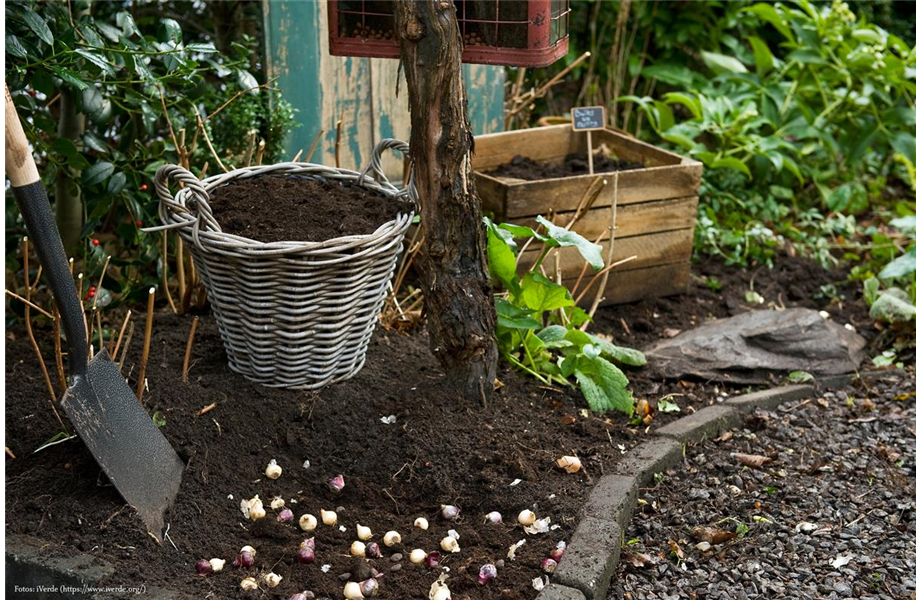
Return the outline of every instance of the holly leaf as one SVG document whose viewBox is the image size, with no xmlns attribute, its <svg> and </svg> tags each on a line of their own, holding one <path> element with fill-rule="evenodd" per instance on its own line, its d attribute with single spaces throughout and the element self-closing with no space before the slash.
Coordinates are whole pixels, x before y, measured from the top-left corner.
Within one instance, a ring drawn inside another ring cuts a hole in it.
<svg viewBox="0 0 920 600">
<path fill-rule="evenodd" d="M 20 5 L 18 7 L 27 26 L 38 36 L 40 40 L 52 47 L 54 40 L 52 32 L 45 21 L 35 12 L 26 6 Z"/>
</svg>

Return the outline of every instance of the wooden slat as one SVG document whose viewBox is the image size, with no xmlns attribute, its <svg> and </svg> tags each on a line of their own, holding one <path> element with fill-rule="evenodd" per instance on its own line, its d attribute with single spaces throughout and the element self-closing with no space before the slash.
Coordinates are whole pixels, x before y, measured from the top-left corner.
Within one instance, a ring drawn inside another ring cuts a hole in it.
<svg viewBox="0 0 920 600">
<path fill-rule="evenodd" d="M 617 208 L 617 239 L 647 234 L 690 228 L 694 227 L 698 200 L 697 196 L 676 199 L 630 204 Z M 611 221 L 611 207 L 594 207 L 585 213 L 571 229 L 592 241 L 609 228 Z M 565 227 L 574 215 L 574 211 L 556 214 L 552 220 L 557 225 Z M 513 221 L 531 227 L 537 227 L 536 221 L 530 217 Z"/>
<path fill-rule="evenodd" d="M 475 136 L 475 149 L 472 159 L 473 168 L 478 171 L 486 171 L 508 162 L 516 155 L 524 155 L 538 162 L 564 158 L 568 154 L 577 150 L 577 138 L 571 135 L 571 128 L 567 126 L 553 126 L 479 136 Z"/>
<path fill-rule="evenodd" d="M 614 174 L 603 174 L 608 182 L 597 198 L 595 205 L 602 206 L 611 204 L 616 186 L 618 207 L 632 203 L 697 196 L 702 172 L 702 164 L 694 163 L 689 165 L 674 165 L 619 172 L 619 186 L 613 185 Z M 597 176 L 591 175 L 510 184 L 507 188 L 505 220 L 548 213 L 552 208 L 557 212 L 571 211 L 575 209 L 588 188 Z M 490 176 L 478 174 L 483 178 Z"/>
<path fill-rule="evenodd" d="M 646 267 L 679 262 L 689 262 L 691 256 L 693 243 L 693 228 L 638 236 L 615 240 L 614 244 L 613 263 L 635 255 L 637 258 L 623 265 L 623 269 L 640 269 Z M 560 255 L 560 266 L 564 277 L 577 277 L 585 262 L 576 248 L 568 247 L 556 250 Z M 539 255 L 540 249 L 532 243 L 520 260 L 520 265 L 526 268 L 533 264 Z M 543 265 L 548 275 L 552 274 L 555 259 L 549 258 L 544 261 Z M 609 241 L 601 243 L 603 254 L 606 260 Z"/>
<path fill-rule="evenodd" d="M 686 293 L 689 285 L 690 275 L 690 263 L 685 262 L 657 266 L 641 269 L 611 271 L 605 291 L 603 305 L 628 303 L 647 298 Z M 584 297 L 580 304 L 585 307 L 589 307 L 595 296 L 596 290 L 593 286 Z M 571 279 L 567 279 L 562 282 L 570 288 L 576 282 Z M 583 281 L 582 288 L 587 284 Z"/>
</svg>

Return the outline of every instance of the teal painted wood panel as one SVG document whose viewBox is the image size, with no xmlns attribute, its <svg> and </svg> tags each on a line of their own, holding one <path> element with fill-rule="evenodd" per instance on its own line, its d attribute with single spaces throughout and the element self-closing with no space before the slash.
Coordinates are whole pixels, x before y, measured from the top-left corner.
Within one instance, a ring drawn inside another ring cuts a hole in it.
<svg viewBox="0 0 920 600">
<path fill-rule="evenodd" d="M 396 97 L 397 60 L 330 56 L 328 50 L 327 1 L 263 0 L 264 21 L 266 30 L 266 54 L 267 70 L 284 96 L 298 111 L 296 119 L 302 125 L 294 130 L 285 145 L 290 158 L 301 149 L 307 151 L 320 129 L 326 130 L 312 160 L 330 165 L 334 163 L 335 124 L 344 115 L 340 166 L 359 170 L 368 162 L 374 143 L 389 136 L 407 140 L 409 133 L 408 103 L 405 97 L 405 81 L 400 74 L 400 96 Z M 464 65 L 463 70 L 468 92 L 470 121 L 474 134 L 499 132 L 503 127 L 504 68 L 481 65 Z M 384 162 L 385 172 L 392 177 L 400 173 L 400 160 L 388 157 Z"/>
</svg>

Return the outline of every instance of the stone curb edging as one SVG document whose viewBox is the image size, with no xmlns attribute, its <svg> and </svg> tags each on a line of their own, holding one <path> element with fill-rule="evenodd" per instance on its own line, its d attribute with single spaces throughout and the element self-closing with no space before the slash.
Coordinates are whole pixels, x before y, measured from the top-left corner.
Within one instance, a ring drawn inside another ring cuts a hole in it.
<svg viewBox="0 0 920 600">
<path fill-rule="evenodd" d="M 699 442 L 716 436 L 741 424 L 745 415 L 757 408 L 772 410 L 787 401 L 804 399 L 814 394 L 817 388 L 839 387 L 849 382 L 849 378 L 822 382 L 817 385 L 793 385 L 773 388 L 729 398 L 723 403 L 706 407 L 670 423 L 655 432 L 614 467 L 614 473 L 602 476 L 593 487 L 581 512 L 581 518 L 552 577 L 553 582 L 541 591 L 536 600 L 605 600 L 611 579 L 619 560 L 623 533 L 636 508 L 639 488 L 647 487 L 656 474 L 678 464 L 682 458 L 684 445 L 688 442 Z"/>
</svg>

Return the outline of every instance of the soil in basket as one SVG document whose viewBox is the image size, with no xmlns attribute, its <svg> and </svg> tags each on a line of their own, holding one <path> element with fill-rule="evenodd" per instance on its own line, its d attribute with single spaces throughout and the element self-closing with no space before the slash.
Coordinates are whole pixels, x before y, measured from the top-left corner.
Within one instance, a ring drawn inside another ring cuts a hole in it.
<svg viewBox="0 0 920 600">
<path fill-rule="evenodd" d="M 262 176 L 249 179 L 239 180 L 213 190 L 210 203 L 215 217 L 224 232 L 266 242 L 289 241 L 323 241 L 341 236 L 369 234 L 405 210 L 405 206 L 387 196 L 350 183 L 283 176 Z"/>
<path fill-rule="evenodd" d="M 519 179 L 529 181 L 589 174 L 587 155 L 574 153 L 566 156 L 562 164 L 539 163 L 530 158 L 518 155 L 512 158 L 511 162 L 500 165 L 487 173 L 492 176 Z M 643 164 L 639 162 L 612 158 L 601 155 L 594 155 L 594 173 L 602 173 L 643 168 Z"/>
</svg>

